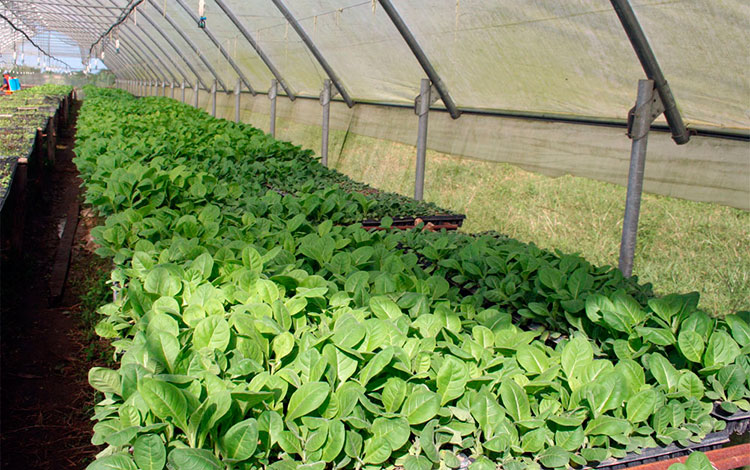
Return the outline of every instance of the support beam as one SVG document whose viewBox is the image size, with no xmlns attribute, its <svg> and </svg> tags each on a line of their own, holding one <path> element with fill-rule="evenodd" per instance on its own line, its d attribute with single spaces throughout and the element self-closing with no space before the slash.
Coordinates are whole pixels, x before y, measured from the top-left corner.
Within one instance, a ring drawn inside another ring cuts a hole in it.
<svg viewBox="0 0 750 470">
<path fill-rule="evenodd" d="M 186 97 L 186 82 L 184 79 L 183 82 L 181 84 L 181 102 L 184 103 L 185 103 Z"/>
<path fill-rule="evenodd" d="M 163 29 L 146 14 L 141 11 L 139 13 L 140 17 L 146 20 L 162 37 L 185 63 L 197 80 L 202 80 L 200 75 L 192 63 L 170 37 L 165 33 Z M 187 77 L 183 76 L 183 80 L 187 82 Z"/>
<path fill-rule="evenodd" d="M 342 83 L 309 36 L 291 13 L 282 0 L 272 0 L 272 1 L 308 48 L 326 73 L 342 97 L 347 106 L 351 108 L 355 104 L 346 90 Z"/>
<path fill-rule="evenodd" d="M 235 122 L 238 123 L 240 122 L 241 102 L 241 81 L 238 77 L 234 92 L 235 96 Z"/>
<path fill-rule="evenodd" d="M 271 86 L 268 92 L 268 97 L 271 101 L 270 112 L 270 127 L 269 134 L 275 138 L 276 111 L 277 87 L 277 81 L 274 79 L 272 79 Z"/>
<path fill-rule="evenodd" d="M 653 80 L 640 80 L 638 84 L 638 91 L 631 132 L 632 144 L 630 165 L 628 178 L 626 203 L 619 259 L 619 268 L 625 277 L 631 277 L 633 269 L 640 208 L 642 195 L 648 137 L 651 123 L 663 110 L 659 96 L 656 92 Z"/>
<path fill-rule="evenodd" d="M 223 0 L 213 0 L 226 15 L 253 48 L 286 93 L 290 100 L 294 101 L 296 97 L 294 93 L 283 77 L 266 54 L 259 46 L 250 33 L 235 15 L 231 9 L 227 6 Z"/>
<path fill-rule="evenodd" d="M 162 82 L 162 97 L 166 97 L 167 96 L 166 91 L 166 82 Z"/>
<path fill-rule="evenodd" d="M 653 81 L 665 108 L 664 113 L 672 133 L 673 139 L 678 145 L 685 144 L 689 141 L 690 136 L 677 107 L 675 99 L 646 36 L 628 0 L 610 0 L 637 55 L 647 77 Z"/>
<path fill-rule="evenodd" d="M 199 90 L 200 90 L 198 81 L 196 83 L 194 89 L 194 107 L 197 108 L 199 107 Z"/>
<path fill-rule="evenodd" d="M 214 82 L 211 89 L 211 116 L 216 117 L 217 107 L 217 86 L 216 82 Z"/>
<path fill-rule="evenodd" d="M 174 99 L 175 97 L 175 86 L 174 82 L 171 82 L 170 85 L 170 95 L 171 99 Z"/>
<path fill-rule="evenodd" d="M 416 110 L 419 117 L 417 147 L 417 154 L 415 184 L 415 193 L 414 200 L 423 201 L 426 153 L 428 122 L 428 117 L 431 100 L 431 84 L 429 79 L 421 79 L 420 94 L 416 101 Z"/>
<path fill-rule="evenodd" d="M 461 114 L 442 80 L 414 36 L 393 5 L 390 0 L 379 0 L 380 4 L 406 42 L 428 77 L 437 90 L 440 97 L 453 119 L 457 119 Z"/>
<path fill-rule="evenodd" d="M 330 79 L 325 79 L 323 85 L 323 89 L 320 97 L 320 101 L 323 108 L 322 115 L 322 121 L 321 152 L 321 164 L 328 168 L 329 127 L 330 114 L 331 88 L 331 83 Z"/>
<path fill-rule="evenodd" d="M 201 28 L 206 35 L 219 50 L 222 55 L 227 61 L 241 79 L 249 91 L 255 96 L 256 93 L 243 71 L 221 44 L 206 25 L 206 27 Z M 183 0 L 175 0 L 191 18 L 197 24 L 200 19 Z M 223 91 L 228 91 L 225 86 Z"/>
<path fill-rule="evenodd" d="M 203 63 L 210 72 L 221 87 L 223 91 L 228 90 L 216 71 L 205 56 L 198 47 L 181 29 L 159 4 L 154 0 L 148 0 L 149 4 L 163 17 L 198 56 Z M 205 88 L 199 76 L 197 78 Z"/>
</svg>

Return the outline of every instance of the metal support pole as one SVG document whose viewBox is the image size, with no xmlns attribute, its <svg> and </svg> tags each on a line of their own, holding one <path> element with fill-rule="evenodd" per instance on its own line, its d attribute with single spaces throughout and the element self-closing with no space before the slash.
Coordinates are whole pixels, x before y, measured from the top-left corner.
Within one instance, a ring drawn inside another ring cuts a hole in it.
<svg viewBox="0 0 750 470">
<path fill-rule="evenodd" d="M 409 28 L 403 20 L 398 12 L 392 4 L 390 0 L 379 0 L 379 2 L 397 29 L 420 64 L 426 74 L 433 84 L 453 119 L 460 117 L 460 113 L 441 78 L 429 60 Z"/>
<path fill-rule="evenodd" d="M 628 0 L 610 0 L 613 6 L 648 78 L 654 81 L 665 109 L 664 113 L 672 133 L 674 141 L 678 144 L 684 144 L 688 142 L 690 137 L 677 107 L 675 99 L 645 34 Z"/>
<path fill-rule="evenodd" d="M 166 97 L 166 83 L 164 80 L 162 83 L 162 96 L 165 97 Z"/>
<path fill-rule="evenodd" d="M 211 107 L 211 115 L 216 118 L 217 104 L 217 85 L 215 81 L 214 82 L 211 89 L 212 106 Z"/>
<path fill-rule="evenodd" d="M 349 108 L 353 107 L 354 103 L 343 85 L 335 73 L 309 36 L 296 19 L 291 13 L 282 0 L 272 0 L 272 1 L 292 27 L 316 59 L 331 80 L 333 84 L 341 95 Z"/>
<path fill-rule="evenodd" d="M 419 117 L 417 147 L 417 156 L 414 199 L 419 201 L 423 200 L 425 169 L 426 150 L 427 142 L 428 117 L 431 100 L 431 84 L 429 79 L 421 79 L 420 94 L 417 100 L 416 106 L 416 110 Z"/>
<path fill-rule="evenodd" d="M 186 82 L 184 79 L 181 84 L 181 102 L 184 103 L 185 103 L 186 97 L 186 90 L 185 92 L 186 86 Z"/>
<path fill-rule="evenodd" d="M 328 157 L 329 135 L 330 106 L 331 96 L 331 82 L 329 79 L 325 79 L 323 83 L 323 89 L 320 98 L 321 105 L 323 106 L 322 117 L 321 155 L 321 162 L 323 166 L 328 167 Z"/>
<path fill-rule="evenodd" d="M 175 97 L 175 86 L 174 82 L 170 82 L 170 96 L 173 100 Z"/>
<path fill-rule="evenodd" d="M 194 107 L 197 108 L 199 107 L 199 84 L 197 81 L 194 88 Z"/>
<path fill-rule="evenodd" d="M 238 123 L 240 122 L 241 98 L 241 79 L 238 77 L 234 92 L 235 96 L 235 122 Z"/>
<path fill-rule="evenodd" d="M 632 144 L 630 165 L 628 179 L 626 203 L 619 259 L 619 268 L 625 277 L 632 276 L 637 235 L 639 214 L 642 194 L 648 137 L 651 123 L 662 112 L 661 105 L 652 80 L 640 80 L 638 84 L 638 91 L 631 131 Z"/>
<path fill-rule="evenodd" d="M 277 85 L 277 79 L 272 79 L 270 88 L 268 93 L 268 97 L 271 101 L 270 114 L 270 132 L 269 132 L 272 137 L 275 137 L 276 111 Z"/>
</svg>

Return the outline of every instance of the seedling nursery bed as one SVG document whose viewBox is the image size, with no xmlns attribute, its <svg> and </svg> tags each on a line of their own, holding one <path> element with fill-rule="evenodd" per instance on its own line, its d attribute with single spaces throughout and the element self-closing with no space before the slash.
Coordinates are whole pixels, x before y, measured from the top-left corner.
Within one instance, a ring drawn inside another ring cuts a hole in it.
<svg viewBox="0 0 750 470">
<path fill-rule="evenodd" d="M 142 455 L 157 455 L 174 468 L 222 468 L 229 464 L 241 469 L 403 468 L 407 470 L 461 467 L 463 454 L 473 459 L 469 470 L 584 467 L 608 468 L 726 444 L 730 426 L 714 414 L 715 401 L 749 409 L 750 315 L 737 314 L 714 320 L 698 308 L 698 294 L 654 295 L 651 287 L 610 267 L 595 266 L 578 256 L 549 251 L 493 233 L 474 235 L 446 231 L 394 230 L 393 213 L 410 224 L 463 222 L 436 206 L 374 191 L 321 165 L 310 153 L 244 124 L 212 118 L 207 113 L 166 98 L 135 98 L 120 90 L 88 89 L 79 119 L 75 161 L 86 189 L 86 200 L 106 221 L 91 232 L 101 255 L 113 259 L 112 281 L 119 285 L 117 300 L 101 307 L 97 334 L 112 341 L 117 352 L 115 365 L 91 369 L 88 382 L 105 397 L 95 408 L 94 442 L 103 451 L 89 469 L 143 466 Z"/>
</svg>

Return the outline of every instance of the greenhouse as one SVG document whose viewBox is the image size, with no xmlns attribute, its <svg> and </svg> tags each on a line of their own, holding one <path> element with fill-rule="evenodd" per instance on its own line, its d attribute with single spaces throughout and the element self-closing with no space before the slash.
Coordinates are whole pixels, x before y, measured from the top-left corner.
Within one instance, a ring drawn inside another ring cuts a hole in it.
<svg viewBox="0 0 750 470">
<path fill-rule="evenodd" d="M 0 104 L 0 401 L 0 465 L 4 468 L 113 470 L 390 469 L 728 469 L 750 467 L 750 56 L 750 4 L 741 0 L 590 0 L 525 2 L 460 0 L 6 0 L 0 13 L 0 45 L 4 74 Z"/>
</svg>

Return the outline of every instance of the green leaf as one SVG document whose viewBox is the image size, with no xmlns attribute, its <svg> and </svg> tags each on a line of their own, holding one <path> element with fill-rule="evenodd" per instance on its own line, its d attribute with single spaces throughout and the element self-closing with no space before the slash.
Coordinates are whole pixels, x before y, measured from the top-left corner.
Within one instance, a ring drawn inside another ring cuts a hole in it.
<svg viewBox="0 0 750 470">
<path fill-rule="evenodd" d="M 258 442 L 258 428 L 257 421 L 253 418 L 249 418 L 233 425 L 221 439 L 221 446 L 224 456 L 235 461 L 241 461 L 250 458 L 256 450 Z"/>
<path fill-rule="evenodd" d="M 137 388 L 140 394 L 152 412 L 159 418 L 165 419 L 170 418 L 174 419 L 177 425 L 183 430 L 187 430 L 187 405 L 185 397 L 175 386 L 163 381 L 151 378 L 145 377 L 138 383 Z"/>
<path fill-rule="evenodd" d="M 602 435 L 606 436 L 619 435 L 629 435 L 632 431 L 632 427 L 630 423 L 623 419 L 614 418 L 609 416 L 601 416 L 590 421 L 589 422 L 585 429 L 585 435 Z"/>
<path fill-rule="evenodd" d="M 380 464 L 387 460 L 391 456 L 392 450 L 388 440 L 380 436 L 375 436 L 365 441 L 363 462 L 367 464 Z"/>
<path fill-rule="evenodd" d="M 470 410 L 472 415 L 479 425 L 485 435 L 485 439 L 489 439 L 493 436 L 493 432 L 498 422 L 505 417 L 505 413 L 498 403 L 496 399 L 485 390 L 474 394 L 470 400 Z"/>
<path fill-rule="evenodd" d="M 659 384 L 663 385 L 669 390 L 675 390 L 679 381 L 680 375 L 674 366 L 663 356 L 658 353 L 654 353 L 649 356 L 648 362 L 649 366 L 649 370 Z"/>
<path fill-rule="evenodd" d="M 627 419 L 632 423 L 638 423 L 646 421 L 654 412 L 657 402 L 658 397 L 656 391 L 652 389 L 647 389 L 639 392 L 630 398 L 627 403 L 626 408 Z"/>
<path fill-rule="evenodd" d="M 566 450 L 556 446 L 552 446 L 547 448 L 539 454 L 539 459 L 543 466 L 550 468 L 566 467 L 570 460 L 570 453 Z"/>
<path fill-rule="evenodd" d="M 118 395 L 122 394 L 121 387 L 121 381 L 120 374 L 116 371 L 110 369 L 99 367 L 94 367 L 89 370 L 88 377 L 89 384 L 96 390 L 106 393 L 112 393 Z"/>
<path fill-rule="evenodd" d="M 374 437 L 382 437 L 386 439 L 393 450 L 400 449 L 409 439 L 411 432 L 408 421 L 404 418 L 385 418 L 381 417 L 375 419 L 372 424 L 371 431 Z"/>
<path fill-rule="evenodd" d="M 391 377 L 386 383 L 382 393 L 382 402 L 387 412 L 392 413 L 398 410 L 406 397 L 407 385 L 405 381 L 397 377 Z"/>
<path fill-rule="evenodd" d="M 440 398 L 436 393 L 432 392 L 423 386 L 417 386 L 405 401 L 401 411 L 402 415 L 406 417 L 410 425 L 417 425 L 428 421 L 436 415 L 440 407 Z"/>
<path fill-rule="evenodd" d="M 517 359 L 520 365 L 530 373 L 535 374 L 540 374 L 549 368 L 549 359 L 545 353 L 537 347 L 528 345 L 523 345 L 517 349 Z"/>
<path fill-rule="evenodd" d="M 225 470 L 222 464 L 211 451 L 202 449 L 179 448 L 172 450 L 169 454 L 168 459 L 169 463 L 174 470 Z"/>
<path fill-rule="evenodd" d="M 705 345 L 703 338 L 697 332 L 690 330 L 681 330 L 678 336 L 678 346 L 680 351 L 685 358 L 695 363 L 701 363 L 701 360 Z"/>
<path fill-rule="evenodd" d="M 714 467 L 707 456 L 702 452 L 692 452 L 688 457 L 685 463 L 690 470 L 713 470 Z"/>
<path fill-rule="evenodd" d="M 568 451 L 573 452 L 577 451 L 584 443 L 585 439 L 585 435 L 582 427 L 578 426 L 573 429 L 561 429 L 555 432 L 555 444 L 561 448 Z"/>
<path fill-rule="evenodd" d="M 317 409 L 328 397 L 330 393 L 330 386 L 324 382 L 311 382 L 303 385 L 292 394 L 287 407 L 286 421 L 292 421 L 295 419 L 306 415 Z"/>
<path fill-rule="evenodd" d="M 94 461 L 86 467 L 86 470 L 138 470 L 137 466 L 129 456 L 124 454 L 116 454 L 109 456 L 103 457 Z"/>
<path fill-rule="evenodd" d="M 196 350 L 205 348 L 218 350 L 222 352 L 226 350 L 230 340 L 230 328 L 228 322 L 222 317 L 215 315 L 211 315 L 200 321 L 196 327 L 193 334 L 193 344 Z"/>
<path fill-rule="evenodd" d="M 578 336 L 568 342 L 563 348 L 561 358 L 561 363 L 563 370 L 570 381 L 579 377 L 582 371 L 593 359 L 593 350 L 591 344 L 584 337 Z M 578 388 L 571 384 L 572 389 Z M 580 382 L 576 385 L 580 386 Z"/>
<path fill-rule="evenodd" d="M 369 304 L 372 311 L 378 318 L 394 320 L 402 316 L 403 314 L 397 304 L 385 296 L 377 296 L 371 298 Z"/>
<path fill-rule="evenodd" d="M 140 470 L 162 470 L 166 462 L 166 450 L 161 437 L 155 434 L 146 434 L 139 437 L 135 442 L 133 449 L 133 457 Z"/>
<path fill-rule="evenodd" d="M 504 407 L 509 415 L 516 421 L 521 421 L 531 419 L 530 404 L 526 393 L 516 382 L 511 379 L 507 379 L 502 382 L 499 390 L 501 399 Z"/>
<path fill-rule="evenodd" d="M 327 462 L 331 462 L 335 460 L 342 451 L 346 438 L 344 423 L 339 420 L 334 420 L 329 423 L 327 440 L 323 448 L 322 459 Z"/>
<path fill-rule="evenodd" d="M 393 347 L 388 347 L 378 352 L 362 369 L 359 381 L 362 386 L 366 386 L 370 380 L 382 372 L 391 361 L 393 357 Z"/>
<path fill-rule="evenodd" d="M 703 361 L 703 365 L 706 367 L 731 364 L 740 353 L 740 349 L 735 341 L 726 332 L 716 330 L 712 333 L 705 350 Z"/>
<path fill-rule="evenodd" d="M 458 359 L 452 356 L 448 356 L 443 362 L 437 374 L 437 385 L 438 393 L 441 398 L 441 407 L 452 400 L 461 397 L 464 393 L 467 381 L 469 377 L 468 369 L 464 363 Z"/>
<path fill-rule="evenodd" d="M 293 335 L 289 332 L 285 332 L 273 338 L 272 345 L 272 349 L 277 360 L 281 359 L 287 356 L 293 350 L 295 342 Z"/>
<path fill-rule="evenodd" d="M 179 293 L 182 287 L 181 281 L 177 275 L 173 273 L 168 269 L 162 266 L 158 266 L 149 272 L 145 280 L 144 289 L 148 292 L 158 294 L 162 296 L 173 297 Z"/>
<path fill-rule="evenodd" d="M 664 328 L 636 327 L 636 331 L 641 335 L 644 340 L 651 343 L 663 346 L 671 346 L 677 341 L 672 331 Z"/>
</svg>

